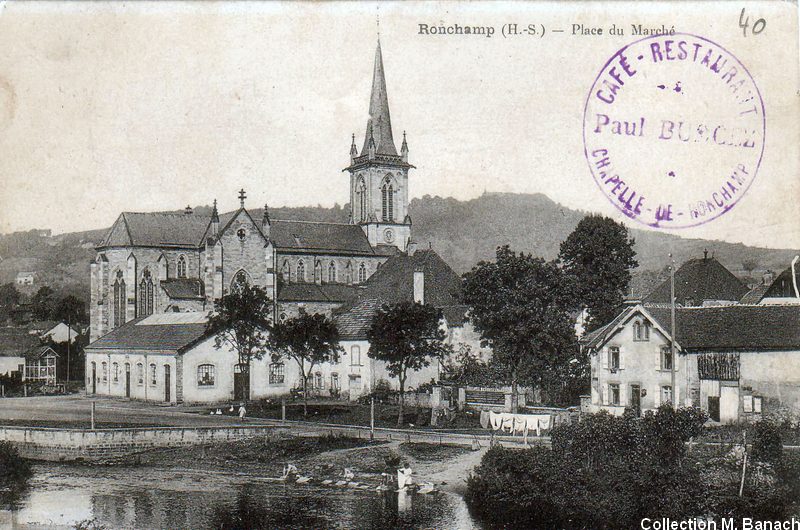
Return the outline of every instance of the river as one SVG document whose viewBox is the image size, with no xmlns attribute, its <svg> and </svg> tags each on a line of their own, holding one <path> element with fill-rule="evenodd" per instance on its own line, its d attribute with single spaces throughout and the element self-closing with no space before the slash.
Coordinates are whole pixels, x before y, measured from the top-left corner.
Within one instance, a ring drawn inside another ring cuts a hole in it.
<svg viewBox="0 0 800 530">
<path fill-rule="evenodd" d="M 74 528 L 76 523 L 94 520 L 99 526 L 110 529 L 127 528 L 143 529 L 158 528 L 178 529 L 227 528 L 405 528 L 467 529 L 480 527 L 470 515 L 462 498 L 452 492 L 435 492 L 427 495 L 413 494 L 398 498 L 398 493 L 309 485 L 286 484 L 269 479 L 231 473 L 192 471 L 146 467 L 98 467 L 61 464 L 37 464 L 26 488 L 14 499 L 6 499 L 0 507 L 0 527 L 26 529 Z"/>
</svg>

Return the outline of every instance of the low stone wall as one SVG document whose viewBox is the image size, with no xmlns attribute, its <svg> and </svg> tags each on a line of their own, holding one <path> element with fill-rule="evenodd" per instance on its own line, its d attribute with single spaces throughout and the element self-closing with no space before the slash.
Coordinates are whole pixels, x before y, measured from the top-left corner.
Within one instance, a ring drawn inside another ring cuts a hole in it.
<svg viewBox="0 0 800 530">
<path fill-rule="evenodd" d="M 111 459 L 154 448 L 176 447 L 238 440 L 256 436 L 277 437 L 286 429 L 274 426 L 259 425 L 255 426 L 225 427 L 201 427 L 195 428 L 173 427 L 92 430 L 14 427 L 0 427 L 0 440 L 12 443 L 24 458 L 52 461 L 73 461 L 77 460 L 98 461 Z"/>
</svg>

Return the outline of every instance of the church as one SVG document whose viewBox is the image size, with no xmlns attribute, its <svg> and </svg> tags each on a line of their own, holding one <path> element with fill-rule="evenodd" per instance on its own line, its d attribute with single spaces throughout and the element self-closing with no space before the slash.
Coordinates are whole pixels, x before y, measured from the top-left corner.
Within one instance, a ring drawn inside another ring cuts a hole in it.
<svg viewBox="0 0 800 530">
<path fill-rule="evenodd" d="M 369 391 L 379 378 L 389 379 L 384 367 L 367 357 L 366 333 L 374 313 L 383 304 L 412 300 L 441 307 L 448 336 L 455 346 L 468 343 L 481 352 L 479 339 L 466 320 L 466 307 L 459 304 L 460 278 L 433 249 L 418 250 L 412 236 L 412 221 L 408 211 L 409 150 L 405 134 L 398 154 L 392 130 L 380 41 L 376 48 L 368 120 L 360 152 L 352 135 L 349 159 L 350 222 L 336 223 L 272 219 L 266 206 L 262 214 L 254 217 L 247 211 L 245 190 L 239 191 L 240 207 L 234 212 L 220 215 L 215 204 L 210 216 L 196 214 L 189 207 L 182 213 L 122 213 L 108 232 L 91 266 L 91 343 L 87 348 L 87 392 L 164 402 L 207 402 L 244 398 L 235 353 L 214 349 L 213 338 L 205 335 L 205 322 L 216 301 L 227 294 L 238 281 L 265 287 L 274 303 L 272 318 L 278 321 L 303 311 L 331 315 L 338 325 L 345 353 L 339 363 L 321 367 L 310 382 L 318 392 L 354 397 Z M 284 394 L 299 383 L 297 368 L 270 362 L 269 354 L 250 368 L 250 398 Z M 436 378 L 441 367 L 437 363 L 414 377 L 422 383 Z"/>
</svg>

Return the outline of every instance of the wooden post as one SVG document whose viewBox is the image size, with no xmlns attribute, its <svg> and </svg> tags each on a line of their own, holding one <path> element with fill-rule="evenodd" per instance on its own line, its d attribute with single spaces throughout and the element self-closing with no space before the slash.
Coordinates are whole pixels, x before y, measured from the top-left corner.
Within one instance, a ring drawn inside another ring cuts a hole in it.
<svg viewBox="0 0 800 530">
<path fill-rule="evenodd" d="M 370 402 L 370 440 L 374 440 L 374 411 L 375 413 L 374 404 L 374 397 L 371 397 Z"/>
<path fill-rule="evenodd" d="M 92 401 L 91 404 L 91 430 L 95 430 L 95 418 L 96 406 L 96 402 Z"/>
<path fill-rule="evenodd" d="M 285 398 L 281 398 L 281 419 L 284 423 L 286 420 L 286 407 Z"/>
</svg>

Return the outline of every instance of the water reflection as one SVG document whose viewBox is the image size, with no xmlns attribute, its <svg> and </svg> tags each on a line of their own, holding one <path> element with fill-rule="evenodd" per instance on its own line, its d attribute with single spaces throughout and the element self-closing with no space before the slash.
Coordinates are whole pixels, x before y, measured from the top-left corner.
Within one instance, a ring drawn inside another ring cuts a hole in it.
<svg viewBox="0 0 800 530">
<path fill-rule="evenodd" d="M 409 495 L 399 499 L 397 493 L 346 489 L 309 485 L 287 485 L 264 479 L 225 474 L 146 468 L 98 468 L 61 465 L 37 466 L 29 489 L 18 494 L 16 502 L 0 504 L 0 527 L 29 528 L 72 528 L 77 521 L 93 520 L 107 528 L 171 528 L 269 529 L 279 528 L 476 528 L 461 498 L 451 494 Z"/>
</svg>

